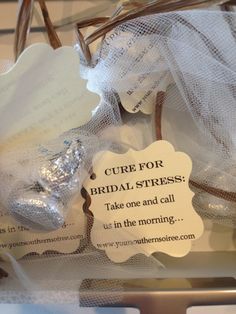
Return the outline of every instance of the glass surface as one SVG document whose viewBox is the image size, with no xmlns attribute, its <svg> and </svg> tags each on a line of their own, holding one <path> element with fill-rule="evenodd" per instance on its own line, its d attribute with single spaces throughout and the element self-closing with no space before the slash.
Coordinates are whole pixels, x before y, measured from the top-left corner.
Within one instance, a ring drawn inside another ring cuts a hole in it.
<svg viewBox="0 0 236 314">
<path fill-rule="evenodd" d="M 0 313 L 17 314 L 33 314 L 31 313 L 38 314 L 77 314 L 75 313 L 84 314 L 140 314 L 139 310 L 130 308 L 82 308 L 77 305 L 73 304 L 62 304 L 56 305 L 52 304 L 48 305 L 31 304 L 0 304 Z"/>
<path fill-rule="evenodd" d="M 220 305 L 216 306 L 204 306 L 192 307 L 187 310 L 187 314 L 235 314 L 236 312 L 236 305 Z"/>
</svg>

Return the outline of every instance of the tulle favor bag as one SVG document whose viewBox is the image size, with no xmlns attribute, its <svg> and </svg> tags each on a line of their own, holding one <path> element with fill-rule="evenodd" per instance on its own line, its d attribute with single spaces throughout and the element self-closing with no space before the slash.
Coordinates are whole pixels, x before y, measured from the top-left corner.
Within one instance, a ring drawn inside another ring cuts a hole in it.
<svg viewBox="0 0 236 314">
<path fill-rule="evenodd" d="M 88 85 L 91 90 L 97 90 L 110 89 L 116 96 L 120 103 L 120 107 L 131 113 L 134 121 L 140 112 L 153 117 L 153 141 L 163 139 L 170 141 L 176 149 L 187 153 L 193 161 L 193 168 L 189 184 L 196 194 L 193 201 L 196 210 L 203 216 L 218 222 L 235 226 L 236 213 L 235 170 L 235 86 L 236 82 L 235 69 L 236 42 L 235 27 L 235 13 L 216 8 L 212 10 L 198 10 L 171 12 L 151 15 L 158 8 L 158 12 L 166 12 L 167 3 L 151 3 L 146 6 L 138 6 L 132 10 L 124 13 L 119 12 L 111 20 L 101 19 L 78 24 L 79 28 L 93 24 L 100 23 L 95 30 L 84 39 L 79 30 L 81 54 L 84 61 L 83 75 L 88 81 Z M 173 10 L 183 8 L 177 0 L 173 7 L 169 6 Z M 89 47 L 96 43 L 95 53 L 91 53 Z M 102 42 L 97 40 L 103 38 Z"/>
<path fill-rule="evenodd" d="M 147 256 L 139 252 L 125 262 L 115 263 L 109 259 L 105 252 L 91 243 L 91 229 L 96 221 L 90 209 L 91 199 L 83 183 L 86 178 L 94 179 L 92 160 L 97 153 L 109 150 L 119 154 L 127 152 L 130 148 L 141 150 L 154 141 L 164 139 L 169 141 L 177 151 L 186 152 L 194 162 L 189 184 L 195 193 L 193 204 L 200 215 L 218 222 L 235 226 L 236 213 L 235 170 L 235 119 L 236 57 L 235 13 L 216 10 L 182 10 L 205 4 L 218 4 L 222 1 L 184 1 L 151 1 L 145 5 L 139 1 L 124 2 L 110 18 L 99 17 L 78 24 L 78 40 L 75 50 L 81 65 L 78 69 L 90 92 L 99 96 L 98 104 L 92 108 L 90 119 L 63 129 L 64 117 L 67 122 L 75 121 L 76 109 L 66 117 L 67 107 L 63 113 L 63 117 L 55 129 L 47 109 L 39 122 L 37 112 L 33 116 L 30 137 L 24 138 L 24 131 L 9 144 L 0 131 L 0 169 L 1 187 L 0 191 L 2 224 L 0 229 L 1 241 L 0 245 L 2 274 L 2 284 L 0 294 L 2 302 L 13 302 L 16 298 L 22 302 L 79 302 L 79 288 L 83 279 L 90 279 L 83 282 L 81 288 L 84 292 L 83 305 L 102 305 L 105 301 L 91 280 L 98 278 L 115 280 L 102 283 L 102 289 L 108 290 L 108 304 L 121 301 L 122 289 L 121 278 L 159 277 L 164 268 L 163 276 L 167 276 L 168 269 L 158 252 Z M 15 50 L 16 58 L 20 59 L 24 50 L 33 10 L 33 1 L 21 1 L 16 33 Z M 51 46 L 59 51 L 61 44 L 54 30 L 44 0 L 39 0 Z M 16 108 L 10 102 L 0 116 L 3 120 L 13 112 L 12 124 L 4 121 L 7 131 L 19 123 Z M 80 27 L 96 25 L 95 30 L 84 40 Z M 35 125 L 45 126 L 42 138 Z M 95 43 L 95 52 L 90 51 L 90 43 Z M 177 258 L 170 258 L 169 265 L 173 265 Z M 48 130 L 53 130 L 55 136 L 49 136 Z M 86 292 L 92 288 L 92 295 Z M 98 221 L 102 226 L 105 221 Z"/>
</svg>

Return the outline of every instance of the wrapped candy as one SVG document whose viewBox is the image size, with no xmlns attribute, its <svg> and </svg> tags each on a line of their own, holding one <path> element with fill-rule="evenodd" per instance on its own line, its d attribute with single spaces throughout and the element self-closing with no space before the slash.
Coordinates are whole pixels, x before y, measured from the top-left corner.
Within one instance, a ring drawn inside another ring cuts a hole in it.
<svg viewBox="0 0 236 314">
<path fill-rule="evenodd" d="M 31 186 L 24 186 L 24 184 L 17 186 L 9 197 L 9 210 L 10 214 L 23 224 L 27 225 L 31 228 L 50 230 L 57 229 L 63 225 L 65 217 L 65 209 L 69 198 L 79 191 L 81 184 L 81 169 L 84 165 L 85 154 L 85 150 L 82 144 L 79 140 L 72 140 L 63 151 L 51 157 L 47 156 L 47 160 L 45 160 L 39 168 L 34 182 L 32 182 Z"/>
<path fill-rule="evenodd" d="M 58 229 L 64 224 L 70 205 L 73 201 L 74 197 L 80 192 L 84 180 L 92 164 L 92 158 L 98 150 L 109 148 L 112 143 L 112 138 L 108 139 L 104 138 L 104 131 L 112 126 L 119 124 L 119 114 L 116 108 L 117 104 L 116 99 L 110 96 L 113 100 L 111 106 L 108 102 L 108 96 L 105 96 L 101 102 L 93 112 L 91 120 L 87 123 L 80 127 L 69 130 L 53 140 L 35 145 L 31 143 L 4 150 L 0 156 L 0 177 L 5 184 L 0 191 L 0 198 L 4 209 L 8 211 L 19 223 L 31 229 L 35 229 L 43 231 L 48 231 Z M 113 128 L 113 138 L 115 133 Z"/>
</svg>

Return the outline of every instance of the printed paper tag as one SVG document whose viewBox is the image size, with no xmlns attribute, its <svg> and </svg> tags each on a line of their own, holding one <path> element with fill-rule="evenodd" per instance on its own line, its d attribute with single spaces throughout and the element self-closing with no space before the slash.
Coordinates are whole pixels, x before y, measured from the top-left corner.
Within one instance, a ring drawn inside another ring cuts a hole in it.
<svg viewBox="0 0 236 314">
<path fill-rule="evenodd" d="M 19 144 L 20 140 L 25 141 L 31 140 L 35 142 L 38 138 L 42 141 L 44 137 L 48 140 L 55 137 L 72 128 L 78 127 L 89 121 L 92 115 L 92 111 L 100 103 L 100 96 L 87 90 L 86 86 L 87 82 L 80 77 L 80 70 L 79 57 L 75 50 L 71 47 L 64 47 L 54 50 L 48 45 L 40 43 L 41 44 L 35 44 L 26 49 L 19 58 L 16 64 L 7 72 L 0 75 L 0 115 L 1 119 L 0 128 L 0 140 L 1 144 L 8 143 L 14 141 Z"/>
<path fill-rule="evenodd" d="M 167 88 L 171 82 L 171 77 L 169 73 L 165 72 L 160 76 L 154 79 L 149 77 L 152 75 L 140 75 L 137 80 L 138 81 L 137 85 L 131 88 L 124 92 L 119 94 L 120 99 L 123 106 L 126 110 L 131 113 L 135 113 L 140 111 L 148 115 L 153 113 L 154 108 L 156 101 L 157 93 L 161 91 L 165 92 Z"/>
<path fill-rule="evenodd" d="M 120 78 L 118 83 L 115 88 L 119 95 L 121 103 L 125 110 L 131 113 L 135 113 L 140 111 L 146 114 L 152 114 L 154 107 L 157 93 L 161 91 L 165 92 L 167 88 L 173 81 L 171 74 L 167 68 L 164 60 L 158 50 L 156 36 L 151 35 L 140 38 L 132 33 L 122 30 L 120 27 L 105 39 L 105 43 L 114 51 L 112 57 L 111 63 L 116 71 L 116 77 Z M 152 70 L 155 68 L 159 68 L 159 72 Z"/>
<path fill-rule="evenodd" d="M 91 235 L 92 244 L 98 249 L 105 250 L 108 257 L 115 262 L 122 262 L 138 253 L 142 253 L 148 256 L 157 251 L 166 253 L 172 256 L 179 257 L 186 255 L 191 250 L 191 242 L 200 237 L 203 232 L 203 222 L 194 210 L 192 204 L 193 193 L 189 188 L 188 182 L 192 166 L 190 158 L 182 152 L 175 152 L 173 146 L 165 141 L 159 141 L 152 144 L 144 150 L 140 151 L 129 150 L 126 154 L 117 154 L 110 152 L 104 152 L 98 163 L 94 162 L 94 172 L 96 176 L 95 180 L 90 179 L 84 184 L 91 197 L 91 204 L 90 209 L 94 215 L 94 222 Z"/>
<path fill-rule="evenodd" d="M 6 215 L 2 216 L 0 220 L 0 250 L 4 252 L 8 252 L 13 256 L 18 259 L 29 253 L 36 253 L 41 254 L 47 251 L 54 251 L 68 254 L 76 251 L 80 246 L 80 241 L 86 238 L 86 218 L 82 210 L 84 199 L 80 196 L 78 196 L 71 206 L 68 216 L 62 228 L 52 232 L 38 232 L 32 231 L 20 225 L 16 224 L 14 220 L 10 216 Z"/>
</svg>

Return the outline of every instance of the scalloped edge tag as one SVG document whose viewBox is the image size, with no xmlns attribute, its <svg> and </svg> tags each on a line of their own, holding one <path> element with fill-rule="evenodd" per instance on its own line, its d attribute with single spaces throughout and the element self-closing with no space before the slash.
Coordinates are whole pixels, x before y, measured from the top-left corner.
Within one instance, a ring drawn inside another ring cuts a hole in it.
<svg viewBox="0 0 236 314">
<path fill-rule="evenodd" d="M 172 145 L 166 141 L 159 141 L 140 151 L 129 150 L 126 154 L 118 154 L 108 151 L 99 156 L 99 161 L 94 160 L 94 172 L 97 178 L 89 179 L 84 185 L 91 197 L 91 204 L 90 209 L 94 216 L 94 222 L 91 233 L 91 239 L 93 244 L 97 249 L 104 250 L 109 258 L 115 262 L 122 262 L 139 253 L 149 256 L 155 252 L 162 252 L 175 257 L 182 257 L 190 252 L 192 241 L 198 239 L 202 234 L 204 229 L 202 220 L 192 207 L 192 199 L 194 194 L 190 189 L 188 183 L 192 167 L 192 163 L 189 157 L 184 153 L 175 151 Z"/>
<path fill-rule="evenodd" d="M 42 43 L 38 43 L 27 48 L 21 55 L 17 61 L 9 71 L 0 75 L 0 96 L 1 100 L 0 109 L 0 145 L 29 141 L 33 142 L 42 141 L 44 138 L 49 140 L 58 136 L 67 130 L 78 127 L 85 124 L 91 119 L 93 110 L 100 104 L 100 96 L 89 91 L 86 86 L 88 82 L 80 77 L 80 63 L 78 53 L 71 47 L 63 47 L 53 50 L 49 45 Z"/>
<path fill-rule="evenodd" d="M 10 253 L 14 258 L 19 259 L 30 253 L 42 254 L 48 251 L 52 251 L 64 254 L 70 254 L 79 249 L 82 240 L 86 239 L 87 220 L 82 209 L 84 200 L 79 194 L 71 205 L 66 221 L 60 229 L 50 232 L 37 232 L 28 229 L 21 225 L 16 223 L 8 214 L 1 216 L 0 225 L 0 233 L 1 237 L 0 244 L 0 250 L 5 254 L 0 254 L 3 259 L 6 253 Z"/>
</svg>

